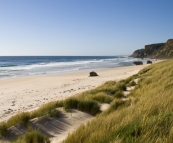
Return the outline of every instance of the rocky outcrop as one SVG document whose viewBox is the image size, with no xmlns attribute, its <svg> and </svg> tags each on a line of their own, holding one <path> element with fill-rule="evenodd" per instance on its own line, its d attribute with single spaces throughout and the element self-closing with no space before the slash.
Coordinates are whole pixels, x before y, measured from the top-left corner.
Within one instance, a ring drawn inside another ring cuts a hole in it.
<svg viewBox="0 0 173 143">
<path fill-rule="evenodd" d="M 148 60 L 147 63 L 148 64 L 152 64 L 152 61 Z"/>
<path fill-rule="evenodd" d="M 145 49 L 136 50 L 131 56 L 131 57 L 140 58 L 154 58 L 155 56 L 158 52 L 159 51 L 163 49 L 165 45 L 165 43 L 159 43 L 157 44 L 146 45 L 145 48 Z"/>
<path fill-rule="evenodd" d="M 158 58 L 172 58 L 173 56 L 173 39 L 169 39 L 166 43 L 163 49 L 159 51 L 155 57 Z"/>
<path fill-rule="evenodd" d="M 173 56 L 173 39 L 168 39 L 166 43 L 160 43 L 156 44 L 146 45 L 144 49 L 140 49 L 135 51 L 134 52 L 131 56 L 131 57 L 140 58 L 161 58 L 159 59 L 166 58 L 172 58 Z"/>
<path fill-rule="evenodd" d="M 139 61 L 135 61 L 134 63 L 133 61 L 133 64 L 138 65 L 143 65 L 143 62 Z"/>
<path fill-rule="evenodd" d="M 95 72 L 93 71 L 91 72 L 90 73 L 90 77 L 94 76 L 98 76 L 99 75 Z"/>
</svg>

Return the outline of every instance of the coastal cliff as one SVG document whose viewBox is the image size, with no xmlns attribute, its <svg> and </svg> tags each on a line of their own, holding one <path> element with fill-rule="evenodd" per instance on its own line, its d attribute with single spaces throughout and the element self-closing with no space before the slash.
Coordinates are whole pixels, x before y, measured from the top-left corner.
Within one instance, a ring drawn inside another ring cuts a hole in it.
<svg viewBox="0 0 173 143">
<path fill-rule="evenodd" d="M 166 43 L 156 43 L 158 44 L 145 45 L 145 48 L 144 49 L 140 49 L 135 51 L 134 52 L 131 56 L 131 57 L 138 58 L 172 58 L 173 56 L 173 39 L 169 39 Z"/>
</svg>

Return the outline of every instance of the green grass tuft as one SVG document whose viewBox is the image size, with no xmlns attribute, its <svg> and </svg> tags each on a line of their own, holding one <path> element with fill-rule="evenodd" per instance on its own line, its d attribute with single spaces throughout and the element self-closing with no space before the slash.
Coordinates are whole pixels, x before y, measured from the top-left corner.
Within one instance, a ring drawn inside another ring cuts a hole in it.
<svg viewBox="0 0 173 143">
<path fill-rule="evenodd" d="M 118 91 L 114 94 L 114 98 L 122 98 L 124 95 L 122 91 Z"/>
<path fill-rule="evenodd" d="M 66 100 L 65 100 L 64 104 L 64 108 L 65 110 L 72 109 L 77 109 L 81 111 L 89 113 L 93 115 L 97 115 L 95 114 L 100 113 L 100 108 L 97 102 L 91 100 L 87 100 L 86 98 L 86 100 L 78 99 L 74 97 L 72 97 L 70 98 Z"/>
<path fill-rule="evenodd" d="M 136 84 L 136 82 L 134 81 L 132 81 L 127 84 L 128 87 L 133 86 L 137 85 Z"/>
<path fill-rule="evenodd" d="M 21 113 L 11 117 L 7 122 L 6 125 L 8 128 L 14 125 L 22 123 L 22 124 L 27 125 L 29 121 L 30 117 L 30 113 L 28 112 L 23 112 Z"/>
<path fill-rule="evenodd" d="M 94 100 L 104 103 L 110 103 L 113 99 L 104 92 L 100 92 L 98 93 L 94 95 L 93 94 L 91 98 Z"/>
<path fill-rule="evenodd" d="M 60 112 L 57 110 L 55 109 L 58 107 L 62 107 L 63 105 L 63 101 L 57 101 L 53 102 L 50 102 L 41 106 L 40 108 L 36 110 L 31 113 L 31 119 L 35 118 L 36 117 L 48 116 L 53 117 L 57 117 L 58 116 Z"/>
<path fill-rule="evenodd" d="M 1 123 L 0 124 L 0 136 L 6 136 L 7 131 L 7 127 L 5 123 L 3 122 Z"/>
<path fill-rule="evenodd" d="M 24 135 L 23 136 L 16 138 L 18 139 L 13 142 L 14 143 L 50 143 L 50 140 L 48 139 L 49 138 L 39 132 L 34 130 L 31 131 L 29 131 Z"/>
</svg>

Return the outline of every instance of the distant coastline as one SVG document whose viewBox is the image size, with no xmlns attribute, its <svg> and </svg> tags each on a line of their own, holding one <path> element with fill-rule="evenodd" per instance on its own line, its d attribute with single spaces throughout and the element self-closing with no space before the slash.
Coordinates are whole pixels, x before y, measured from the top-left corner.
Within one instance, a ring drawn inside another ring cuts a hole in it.
<svg viewBox="0 0 173 143">
<path fill-rule="evenodd" d="M 135 51 L 134 52 L 130 57 L 139 58 L 146 58 L 161 59 L 168 59 L 173 57 L 173 39 L 168 39 L 166 43 L 157 43 L 155 44 L 145 45 L 145 48 L 143 49 L 139 49 Z"/>
</svg>

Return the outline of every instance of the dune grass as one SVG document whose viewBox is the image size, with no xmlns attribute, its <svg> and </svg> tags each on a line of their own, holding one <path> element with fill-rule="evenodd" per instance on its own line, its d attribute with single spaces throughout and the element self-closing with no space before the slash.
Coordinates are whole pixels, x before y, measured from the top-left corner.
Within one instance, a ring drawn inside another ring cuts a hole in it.
<svg viewBox="0 0 173 143">
<path fill-rule="evenodd" d="M 10 127 L 14 125 L 19 123 L 23 123 L 24 125 L 28 125 L 27 124 L 29 121 L 30 117 L 30 113 L 28 112 L 24 112 L 22 113 L 21 113 L 11 117 L 7 122 L 6 125 L 8 127 Z"/>
<path fill-rule="evenodd" d="M 93 120 L 86 125 L 81 126 L 74 132 L 68 136 L 64 143 L 78 142 L 85 143 L 94 143 L 92 142 L 101 143 L 142 143 L 146 142 L 153 143 L 173 143 L 173 80 L 173 60 L 168 60 L 166 61 L 149 66 L 140 71 L 138 75 L 135 75 L 135 78 L 140 78 L 134 90 L 129 95 L 131 100 L 123 101 L 120 99 L 115 98 L 113 102 L 111 103 L 111 107 L 106 111 L 102 113 Z M 135 80 L 132 76 L 131 81 Z"/>
<path fill-rule="evenodd" d="M 132 82 L 128 82 L 130 83 L 126 85 L 129 86 L 127 87 L 134 86 L 136 85 L 136 82 L 135 81 L 130 81 Z"/>
<path fill-rule="evenodd" d="M 63 101 L 52 101 L 54 102 L 50 102 L 41 106 L 40 108 L 36 110 L 31 113 L 31 119 L 32 119 L 36 117 L 48 116 L 53 117 L 58 117 L 58 116 L 60 112 L 57 110 L 56 109 L 56 108 L 61 107 L 63 107 Z"/>
<path fill-rule="evenodd" d="M 112 102 L 113 98 L 109 96 L 104 92 L 99 92 L 99 93 L 92 95 L 92 97 L 91 98 L 96 101 L 103 103 L 108 103 Z"/>
<path fill-rule="evenodd" d="M 0 136 L 5 136 L 7 132 L 7 127 L 5 122 L 1 122 L 3 123 L 0 123 Z"/>
<path fill-rule="evenodd" d="M 113 97 L 116 98 L 122 98 L 124 95 L 122 91 L 117 91 L 114 95 Z"/>
<path fill-rule="evenodd" d="M 97 102 L 92 100 L 85 100 L 84 98 L 84 100 L 72 97 L 64 101 L 64 106 L 65 110 L 69 111 L 67 110 L 70 109 L 79 109 L 77 110 L 82 111 L 92 114 L 90 115 L 95 115 L 99 113 L 100 112 L 100 108 Z"/>
<path fill-rule="evenodd" d="M 5 136 L 8 128 L 17 124 L 24 124 L 27 128 L 29 121 L 30 120 L 37 117 L 47 116 L 54 117 L 58 117 L 58 116 L 60 112 L 57 110 L 55 109 L 58 107 L 62 107 L 63 103 L 62 101 L 57 101 L 55 102 L 50 102 L 41 106 L 40 108 L 32 112 L 24 112 L 17 114 L 13 116 L 8 120 L 6 121 L 8 122 L 4 122 L 0 123 L 0 136 Z"/>
<path fill-rule="evenodd" d="M 14 141 L 12 142 L 15 143 L 50 143 L 50 141 L 48 137 L 35 130 L 31 130 L 29 131 L 24 135 L 19 137 Z"/>
<path fill-rule="evenodd" d="M 18 124 L 22 124 L 27 125 L 30 119 L 32 119 L 36 117 L 48 116 L 52 117 L 56 117 L 58 116 L 60 112 L 57 110 L 55 109 L 58 107 L 62 107 L 63 103 L 62 101 L 58 101 L 54 102 L 50 102 L 41 106 L 40 108 L 32 112 L 24 112 L 17 114 L 13 116 L 5 123 L 4 123 L 7 128 L 8 128 L 14 125 Z"/>
</svg>

